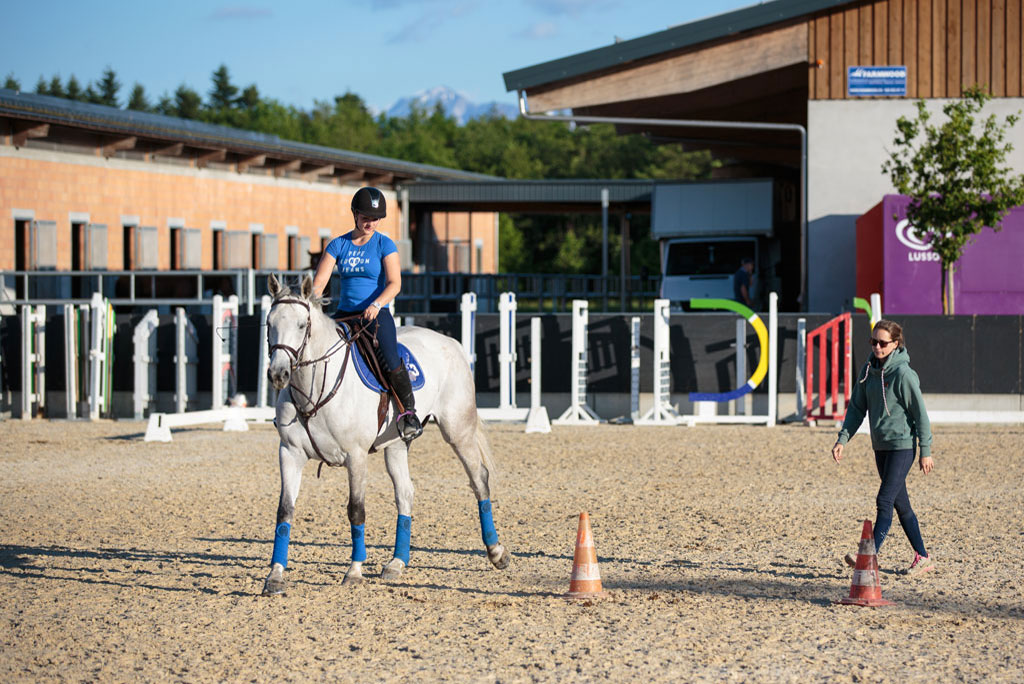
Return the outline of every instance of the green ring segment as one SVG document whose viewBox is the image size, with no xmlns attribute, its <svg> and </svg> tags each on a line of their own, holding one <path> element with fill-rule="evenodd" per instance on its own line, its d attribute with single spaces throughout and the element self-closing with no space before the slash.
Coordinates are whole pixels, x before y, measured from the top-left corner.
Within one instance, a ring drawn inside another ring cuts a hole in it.
<svg viewBox="0 0 1024 684">
<path fill-rule="evenodd" d="M 872 310 L 871 306 L 869 302 L 863 298 L 858 297 L 854 297 L 853 302 L 855 309 L 861 310 L 865 312 L 870 318 L 872 315 Z"/>
</svg>

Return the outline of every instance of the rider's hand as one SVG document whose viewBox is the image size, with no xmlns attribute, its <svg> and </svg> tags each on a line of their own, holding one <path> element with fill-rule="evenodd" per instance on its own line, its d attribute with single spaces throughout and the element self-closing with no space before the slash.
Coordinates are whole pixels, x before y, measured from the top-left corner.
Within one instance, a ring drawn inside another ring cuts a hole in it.
<svg viewBox="0 0 1024 684">
<path fill-rule="evenodd" d="M 836 463 L 839 463 L 842 457 L 843 453 L 844 445 L 838 442 L 832 447 L 832 456 Z"/>
<path fill-rule="evenodd" d="M 380 311 L 380 307 L 375 303 L 371 303 L 364 311 L 362 315 L 363 318 L 368 321 L 372 321 L 376 319 Z"/>
</svg>

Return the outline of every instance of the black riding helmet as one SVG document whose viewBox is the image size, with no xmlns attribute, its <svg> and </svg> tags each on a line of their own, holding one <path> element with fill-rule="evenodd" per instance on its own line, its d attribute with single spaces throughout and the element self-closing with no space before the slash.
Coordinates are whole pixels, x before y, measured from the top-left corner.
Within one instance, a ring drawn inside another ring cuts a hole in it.
<svg viewBox="0 0 1024 684">
<path fill-rule="evenodd" d="M 355 212 L 364 216 L 376 219 L 384 218 L 386 215 L 386 204 L 383 192 L 377 188 L 368 186 L 359 189 L 352 198 L 351 209 Z"/>
</svg>

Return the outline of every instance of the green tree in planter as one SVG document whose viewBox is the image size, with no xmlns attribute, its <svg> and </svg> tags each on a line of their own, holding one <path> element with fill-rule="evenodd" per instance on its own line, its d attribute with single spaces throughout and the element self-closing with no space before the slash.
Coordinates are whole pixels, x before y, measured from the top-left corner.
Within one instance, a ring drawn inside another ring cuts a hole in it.
<svg viewBox="0 0 1024 684">
<path fill-rule="evenodd" d="M 942 107 L 947 119 L 940 127 L 930 123 L 931 116 L 922 100 L 917 102 L 917 118 L 912 120 L 902 116 L 898 119 L 895 147 L 882 167 L 900 193 L 911 197 L 906 217 L 941 260 L 943 313 L 954 315 L 953 273 L 964 248 L 986 225 L 998 232 L 1007 213 L 1014 207 L 1024 203 L 1024 175 L 1013 176 L 1004 166 L 1007 155 L 1014 147 L 1006 141 L 1006 133 L 1018 120 L 1020 115 L 1008 115 L 1003 124 L 997 123 L 994 113 L 976 125 L 975 117 L 991 97 L 980 85 L 967 88 L 961 98 L 950 102 Z"/>
</svg>

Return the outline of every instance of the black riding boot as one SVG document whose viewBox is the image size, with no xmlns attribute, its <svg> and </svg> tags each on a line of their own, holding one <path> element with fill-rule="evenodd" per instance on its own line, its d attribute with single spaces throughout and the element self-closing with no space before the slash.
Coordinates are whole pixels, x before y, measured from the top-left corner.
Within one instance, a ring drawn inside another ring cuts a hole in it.
<svg viewBox="0 0 1024 684">
<path fill-rule="evenodd" d="M 392 388 L 406 411 L 398 416 L 398 429 L 401 437 L 407 444 L 422 434 L 422 426 L 415 413 L 415 401 L 408 372 L 403 363 L 395 370 L 391 371 L 389 376 Z"/>
</svg>

